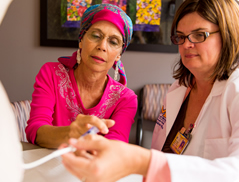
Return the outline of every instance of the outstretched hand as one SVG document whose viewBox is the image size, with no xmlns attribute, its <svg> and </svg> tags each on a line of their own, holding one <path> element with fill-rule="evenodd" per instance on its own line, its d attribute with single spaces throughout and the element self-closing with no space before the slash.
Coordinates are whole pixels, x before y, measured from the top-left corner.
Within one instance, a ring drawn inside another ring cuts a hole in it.
<svg viewBox="0 0 239 182">
<path fill-rule="evenodd" d="M 145 175 L 147 171 L 148 165 L 150 158 L 150 151 L 137 146 L 118 141 L 113 140 L 109 140 L 99 135 L 88 135 L 84 137 L 79 139 L 70 139 L 69 142 L 71 145 L 77 148 L 77 153 L 70 153 L 62 155 L 62 161 L 67 170 L 80 179 L 86 179 L 85 182 L 114 182 L 123 177 L 133 173 Z M 62 145 L 61 148 L 66 146 Z"/>
</svg>

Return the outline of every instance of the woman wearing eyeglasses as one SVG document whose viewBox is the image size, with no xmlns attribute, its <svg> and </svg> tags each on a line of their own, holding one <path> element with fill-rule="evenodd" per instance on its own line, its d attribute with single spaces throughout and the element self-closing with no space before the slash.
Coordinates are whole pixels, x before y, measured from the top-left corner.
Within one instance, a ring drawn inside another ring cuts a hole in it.
<svg viewBox="0 0 239 182">
<path fill-rule="evenodd" d="M 57 148 L 62 143 L 67 142 L 69 138 L 78 138 L 90 128 L 94 125 L 98 127 L 102 135 L 109 139 L 113 139 L 128 142 L 131 126 L 133 123 L 137 108 L 137 97 L 133 91 L 126 87 L 126 77 L 123 65 L 120 60 L 121 56 L 124 52 L 129 44 L 132 36 L 132 22 L 125 12 L 116 6 L 108 4 L 93 5 L 84 12 L 81 22 L 79 37 L 79 50 L 75 52 L 69 57 L 60 57 L 57 62 L 46 63 L 41 69 L 37 76 L 32 97 L 31 112 L 26 131 L 28 141 L 43 147 L 52 148 Z M 115 77 L 113 80 L 107 73 L 112 66 L 115 70 Z M 102 120 L 106 125 L 100 124 Z M 117 80 L 117 74 L 121 76 Z"/>
<path fill-rule="evenodd" d="M 177 79 L 173 84 L 167 94 L 162 111 L 157 121 L 154 131 L 151 151 L 138 146 L 130 145 L 117 141 L 111 141 L 95 135 L 88 136 L 79 140 L 70 139 L 70 143 L 82 151 L 86 150 L 95 151 L 96 155 L 91 155 L 88 153 L 79 157 L 71 153 L 63 155 L 63 163 L 69 171 L 80 178 L 86 179 L 85 182 L 102 181 L 113 182 L 122 177 L 131 174 L 140 174 L 144 176 L 146 182 L 209 182 L 213 181 L 222 182 L 235 182 L 239 180 L 239 73 L 238 65 L 239 53 L 239 7 L 235 0 L 185 0 L 176 13 L 172 26 L 171 41 L 178 46 L 180 54 L 180 59 L 174 68 L 174 78 Z"/>
</svg>

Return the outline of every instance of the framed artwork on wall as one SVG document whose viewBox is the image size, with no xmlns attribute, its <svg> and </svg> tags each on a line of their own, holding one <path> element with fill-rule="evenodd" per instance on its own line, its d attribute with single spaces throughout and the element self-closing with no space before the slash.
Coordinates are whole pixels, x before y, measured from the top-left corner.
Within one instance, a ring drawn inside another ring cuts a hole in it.
<svg viewBox="0 0 239 182">
<path fill-rule="evenodd" d="M 133 35 L 131 43 L 127 49 L 127 51 L 139 51 L 154 52 L 177 53 L 178 51 L 177 46 L 173 45 L 170 40 L 170 34 L 172 21 L 176 10 L 183 0 L 40 0 L 40 45 L 43 46 L 66 47 L 73 47 L 78 48 L 78 35 L 81 17 L 85 10 L 92 5 L 103 3 L 110 3 L 121 7 L 128 15 L 132 20 L 134 27 Z"/>
</svg>

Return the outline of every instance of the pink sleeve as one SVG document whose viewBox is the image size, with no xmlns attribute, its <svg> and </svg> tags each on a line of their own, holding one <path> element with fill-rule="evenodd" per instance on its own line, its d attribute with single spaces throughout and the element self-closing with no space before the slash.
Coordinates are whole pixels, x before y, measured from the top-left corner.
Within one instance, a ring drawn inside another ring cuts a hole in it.
<svg viewBox="0 0 239 182">
<path fill-rule="evenodd" d="M 27 123 L 27 126 L 25 130 L 27 138 L 29 142 L 34 144 L 37 131 L 41 126 L 46 125 L 52 125 L 52 120 L 53 120 L 52 116 L 54 112 L 55 96 L 54 85 L 53 87 L 54 83 L 52 76 L 52 71 L 49 66 L 48 67 L 46 63 L 45 66 L 44 64 L 36 77 L 36 81 L 34 85 L 34 91 L 32 95 L 32 100 L 31 107 L 30 118 Z M 43 113 L 45 114 L 40 114 Z"/>
<path fill-rule="evenodd" d="M 151 150 L 151 157 L 150 164 L 146 177 L 143 181 L 146 182 L 159 182 L 157 181 L 164 182 L 171 182 L 171 178 L 170 171 L 166 156 L 165 155 L 163 152 L 152 149 Z"/>
<path fill-rule="evenodd" d="M 109 133 L 104 136 L 109 139 L 118 140 L 126 142 L 129 142 L 129 138 L 131 127 L 134 122 L 134 118 L 137 110 L 137 97 L 134 92 L 130 90 L 131 91 L 127 90 L 129 91 L 124 94 L 126 95 L 117 106 L 112 115 L 110 118 L 111 119 L 115 121 L 115 125 L 113 127 L 109 128 Z"/>
</svg>

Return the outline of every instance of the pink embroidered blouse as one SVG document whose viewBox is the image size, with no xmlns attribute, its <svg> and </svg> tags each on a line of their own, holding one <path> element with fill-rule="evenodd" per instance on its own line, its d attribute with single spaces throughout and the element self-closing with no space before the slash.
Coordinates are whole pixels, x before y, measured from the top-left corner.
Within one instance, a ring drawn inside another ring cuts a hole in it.
<svg viewBox="0 0 239 182">
<path fill-rule="evenodd" d="M 87 115 L 93 115 L 98 117 L 107 119 L 109 118 L 115 120 L 115 125 L 109 129 L 109 133 L 105 135 L 106 138 L 120 140 L 126 142 L 128 142 L 131 126 L 133 124 L 135 115 L 137 110 L 137 96 L 133 91 L 114 80 L 108 75 L 108 82 L 103 95 L 99 103 L 94 107 L 89 109 L 85 109 L 80 97 L 76 81 L 74 75 L 74 69 L 67 67 L 60 63 L 54 62 L 50 62 L 43 65 L 36 77 L 36 81 L 34 85 L 34 91 L 32 95 L 30 118 L 27 123 L 28 124 L 25 130 L 28 141 L 34 143 L 38 128 L 44 125 L 63 126 L 67 126 L 71 124 L 79 113 Z"/>
</svg>

